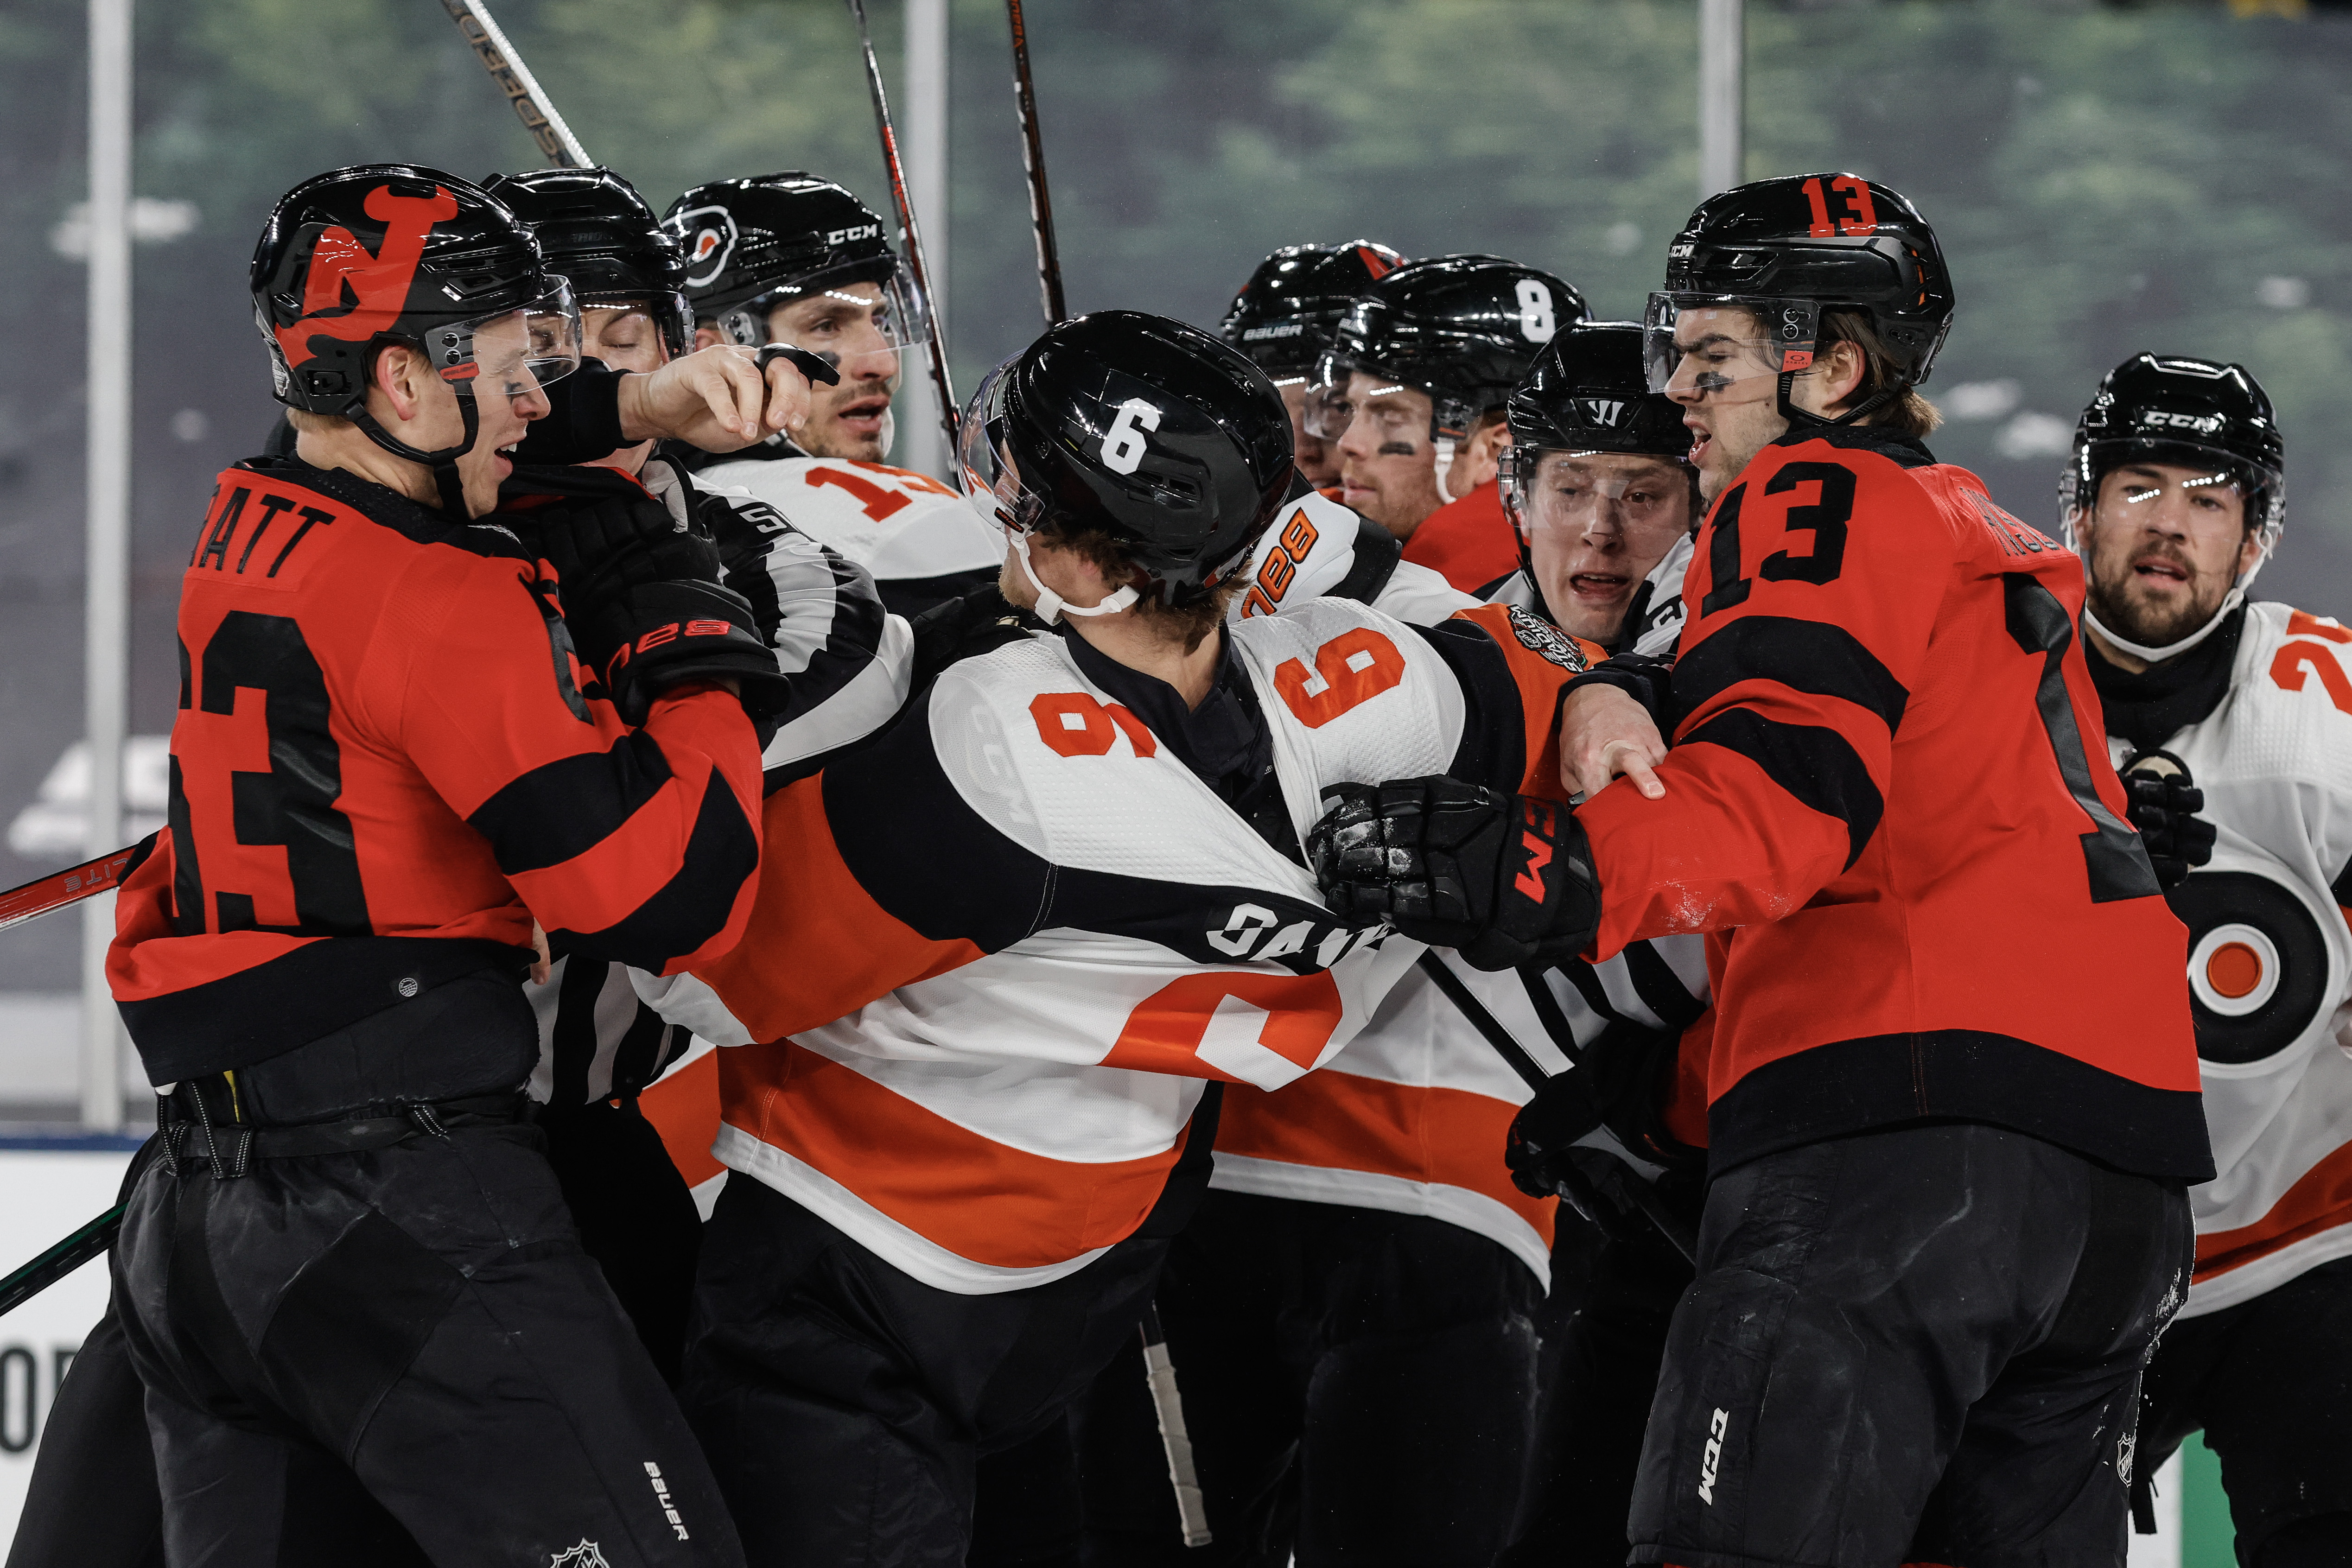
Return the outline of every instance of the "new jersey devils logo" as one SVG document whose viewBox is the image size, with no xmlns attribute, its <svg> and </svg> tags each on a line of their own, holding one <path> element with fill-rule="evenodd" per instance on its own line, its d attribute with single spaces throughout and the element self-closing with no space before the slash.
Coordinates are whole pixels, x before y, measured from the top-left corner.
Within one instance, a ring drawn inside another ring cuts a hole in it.
<svg viewBox="0 0 2352 1568">
<path fill-rule="evenodd" d="M 386 225 L 380 249 L 372 255 L 349 230 L 339 225 L 325 228 L 317 240 L 307 271 L 301 319 L 274 330 L 289 368 L 298 367 L 315 356 L 310 341 L 316 336 L 363 343 L 392 326 L 404 311 L 414 276 L 432 225 L 457 216 L 457 199 L 446 188 L 436 186 L 432 196 L 402 196 L 384 184 L 368 193 L 362 203 L 364 213 Z"/>
<path fill-rule="evenodd" d="M 740 235 L 730 212 L 724 206 L 713 205 L 687 210 L 671 221 L 681 235 L 689 271 L 685 282 L 690 287 L 707 287 L 727 268 Z"/>
</svg>

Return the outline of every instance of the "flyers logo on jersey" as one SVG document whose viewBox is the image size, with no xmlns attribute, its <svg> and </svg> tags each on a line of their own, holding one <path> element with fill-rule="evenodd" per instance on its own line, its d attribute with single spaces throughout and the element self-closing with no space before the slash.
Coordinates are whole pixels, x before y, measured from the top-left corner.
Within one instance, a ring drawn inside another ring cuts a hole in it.
<svg viewBox="0 0 2352 1568">
<path fill-rule="evenodd" d="M 399 196 L 387 183 L 366 194 L 363 212 L 386 225 L 379 251 L 371 254 L 349 230 L 338 225 L 327 227 L 317 239 L 306 273 L 302 317 L 291 325 L 274 329 L 289 370 L 316 357 L 310 344 L 316 336 L 361 343 L 389 329 L 404 310 L 411 284 L 433 225 L 457 216 L 457 200 L 446 188 L 436 186 L 432 196 Z"/>
</svg>

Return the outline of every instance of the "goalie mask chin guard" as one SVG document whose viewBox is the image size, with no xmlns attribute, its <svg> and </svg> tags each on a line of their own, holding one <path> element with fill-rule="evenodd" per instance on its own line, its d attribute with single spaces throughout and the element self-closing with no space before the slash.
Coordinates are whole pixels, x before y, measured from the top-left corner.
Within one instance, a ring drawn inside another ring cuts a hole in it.
<svg viewBox="0 0 2352 1568">
<path fill-rule="evenodd" d="M 1891 188 L 1849 173 L 1832 172 L 1752 182 L 1703 202 L 1669 246 L 1665 288 L 1650 295 L 1644 316 L 1650 389 L 1718 392 L 1748 380 L 1773 378 L 1779 413 L 1795 428 L 1853 423 L 1927 380 L 1950 325 L 1956 303 L 1936 235 L 1911 202 Z M 1890 374 L 1885 383 L 1834 420 L 1796 407 L 1790 395 L 1795 377 L 1812 371 L 1825 310 L 1856 311 L 1870 323 Z M 1703 321 L 1701 332 L 1681 333 L 1687 312 L 1744 311 L 1753 327 L 1723 317 Z"/>
<path fill-rule="evenodd" d="M 1040 597 L 1042 616 L 1108 614 L 1145 598 L 1175 608 L 1201 601 L 1241 570 L 1289 493 L 1293 459 L 1288 418 L 1277 391 L 1249 360 L 1202 331 L 1169 319 L 1134 311 L 1106 311 L 1060 323 L 985 378 L 965 410 L 960 458 L 967 499 L 986 523 L 1010 531 L 1013 552 Z M 1130 561 L 1138 579 L 1094 606 L 1072 606 L 1037 580 L 1028 556 L 1033 537 L 1105 534 Z"/>
<path fill-rule="evenodd" d="M 581 322 L 565 278 L 549 273 L 536 241 L 514 213 L 480 186 L 437 170 L 402 163 L 343 168 L 306 181 L 280 198 L 266 223 L 249 269 L 256 320 L 271 354 L 275 396 L 289 407 L 349 419 L 383 449 L 431 470 L 441 508 L 462 520 L 467 515 L 457 461 L 477 443 L 479 394 L 529 397 L 578 367 Z M 366 409 L 367 393 L 377 351 L 393 341 L 417 348 L 454 394 L 462 423 L 460 441 L 435 451 L 399 441 Z"/>
</svg>

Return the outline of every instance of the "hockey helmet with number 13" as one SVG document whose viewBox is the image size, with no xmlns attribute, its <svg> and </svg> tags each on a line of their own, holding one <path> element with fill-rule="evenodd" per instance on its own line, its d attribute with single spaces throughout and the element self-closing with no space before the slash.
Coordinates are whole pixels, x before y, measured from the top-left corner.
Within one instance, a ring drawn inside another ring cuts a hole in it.
<svg viewBox="0 0 2352 1568">
<path fill-rule="evenodd" d="M 1196 328 L 1154 314 L 1112 309 L 1058 323 L 986 378 L 964 411 L 961 455 L 966 495 L 986 523 L 1006 528 L 1045 618 L 1115 613 L 1148 594 L 1170 608 L 1198 603 L 1243 568 L 1290 491 L 1294 456 L 1288 418 L 1277 389 L 1247 358 Z M 1030 537 L 1097 533 L 1108 535 L 1130 559 L 1139 578 L 1092 607 L 1069 604 L 1038 580 L 1029 563 Z"/>
</svg>

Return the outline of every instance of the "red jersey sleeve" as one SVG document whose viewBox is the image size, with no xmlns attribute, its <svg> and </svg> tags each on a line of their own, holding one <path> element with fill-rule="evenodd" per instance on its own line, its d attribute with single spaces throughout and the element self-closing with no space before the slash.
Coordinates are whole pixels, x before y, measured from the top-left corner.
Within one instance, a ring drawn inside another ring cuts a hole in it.
<svg viewBox="0 0 2352 1568">
<path fill-rule="evenodd" d="M 1698 540 L 1684 595 L 1696 612 L 1684 633 L 1673 680 L 1678 718 L 1670 755 L 1657 771 L 1666 794 L 1651 801 L 1621 779 L 1580 808 L 1602 889 L 1603 918 L 1589 957 L 1607 957 L 1635 939 L 1772 922 L 1791 914 L 1855 863 L 1876 834 L 1891 782 L 1894 738 L 1929 652 L 1929 637 L 1957 557 L 1951 528 L 1923 486 L 1881 453 L 1811 442 L 1768 448 L 1717 504 Z"/>
<path fill-rule="evenodd" d="M 552 632 L 558 623 L 523 561 L 451 554 L 418 570 L 440 574 L 402 601 L 424 607 L 414 628 L 401 628 L 411 653 L 382 709 L 396 744 L 448 806 L 489 841 L 499 868 L 551 938 L 569 952 L 670 974 L 715 956 L 736 943 L 749 917 L 759 856 L 760 755 L 755 731 L 735 698 L 715 686 L 688 683 L 656 700 L 642 729 L 627 729 L 607 702 L 580 696 L 574 663 Z"/>
</svg>

